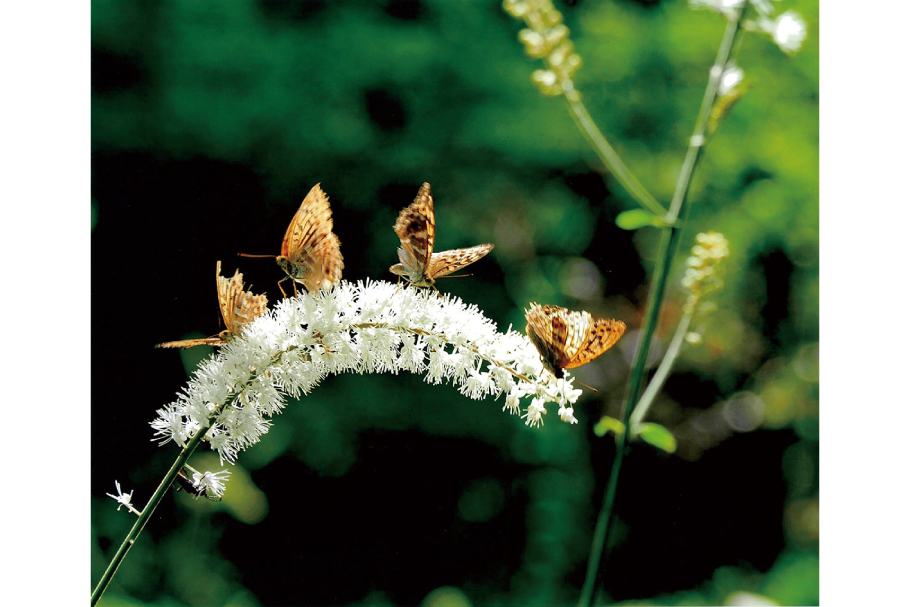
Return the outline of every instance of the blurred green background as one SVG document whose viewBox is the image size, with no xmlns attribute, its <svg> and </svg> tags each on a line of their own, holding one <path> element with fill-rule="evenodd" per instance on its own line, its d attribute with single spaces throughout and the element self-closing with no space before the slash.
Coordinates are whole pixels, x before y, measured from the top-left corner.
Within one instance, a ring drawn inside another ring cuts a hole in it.
<svg viewBox="0 0 910 607">
<path fill-rule="evenodd" d="M 598 162 L 559 99 L 541 97 L 529 77 L 541 65 L 524 57 L 516 35 L 522 26 L 495 1 L 295 1 L 261 0 L 140 2 L 92 0 L 92 586 L 133 521 L 106 496 L 117 478 L 142 506 L 178 453 L 172 444 L 158 448 L 147 422 L 176 394 L 205 350 L 155 351 L 152 344 L 220 330 L 213 276 L 216 259 L 275 301 L 282 272 L 272 261 L 236 258 L 237 252 L 277 254 L 285 229 L 305 193 L 318 181 L 330 197 L 348 279 L 388 278 L 398 241 L 390 226 L 424 180 L 432 183 L 436 204 L 438 250 L 493 241 L 497 249 L 470 269 L 473 277 L 440 282 L 439 288 L 475 303 L 502 327 L 524 327 L 522 310 L 532 299 L 621 319 L 630 327 L 618 346 L 577 372 L 591 387 L 575 411 L 581 423 L 568 427 L 552 413 L 538 430 L 501 411 L 502 402 L 469 402 L 450 387 L 424 385 L 417 376 L 332 376 L 301 402 L 291 402 L 262 442 L 241 454 L 223 502 L 192 501 L 184 492 L 166 497 L 102 600 L 106 605 L 574 604 L 582 584 L 593 524 L 613 454 L 612 440 L 595 438 L 591 428 L 605 412 L 618 417 L 656 248 L 656 230 L 624 231 L 615 227 L 616 214 L 636 206 Z M 738 59 L 752 87 L 708 144 L 691 191 L 692 206 L 655 350 L 662 353 L 686 296 L 678 285 L 685 253 L 698 231 L 721 230 L 732 249 L 716 312 L 695 322 L 705 340 L 686 348 L 649 419 L 670 427 L 680 444 L 673 456 L 636 443 L 624 467 L 616 509 L 618 525 L 605 566 L 605 604 L 733 604 L 747 591 L 781 604 L 818 604 L 818 2 L 784 2 L 805 16 L 810 32 L 802 52 L 788 58 L 766 36 L 746 35 Z M 557 2 L 584 64 L 574 78 L 593 117 L 642 183 L 665 204 L 672 192 L 725 21 L 713 12 L 690 10 L 683 0 Z M 219 469 L 218 460 L 202 450 L 192 461 L 198 469 Z"/>
</svg>

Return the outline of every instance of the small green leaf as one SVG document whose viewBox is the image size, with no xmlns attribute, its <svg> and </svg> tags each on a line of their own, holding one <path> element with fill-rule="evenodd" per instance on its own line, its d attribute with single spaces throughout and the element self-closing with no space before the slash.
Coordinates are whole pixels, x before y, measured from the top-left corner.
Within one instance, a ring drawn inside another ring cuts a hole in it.
<svg viewBox="0 0 910 607">
<path fill-rule="evenodd" d="M 634 428 L 634 435 L 639 437 L 646 442 L 669 453 L 675 452 L 677 445 L 675 437 L 668 429 L 661 425 L 653 423 L 641 423 Z"/>
<path fill-rule="evenodd" d="M 608 416 L 604 416 L 594 425 L 594 432 L 597 437 L 602 437 L 611 431 L 617 435 L 621 435 L 624 431 L 624 424 L 620 421 L 614 418 Z"/>
<path fill-rule="evenodd" d="M 616 225 L 622 229 L 629 230 L 635 230 L 644 227 L 664 227 L 667 225 L 663 218 L 643 209 L 632 209 L 619 214 L 616 219 Z"/>
</svg>

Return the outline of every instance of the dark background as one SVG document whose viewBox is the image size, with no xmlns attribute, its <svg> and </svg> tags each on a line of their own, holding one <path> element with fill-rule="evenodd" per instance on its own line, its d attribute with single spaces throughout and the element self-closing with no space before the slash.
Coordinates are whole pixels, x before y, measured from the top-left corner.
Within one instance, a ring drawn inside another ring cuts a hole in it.
<svg viewBox="0 0 910 607">
<path fill-rule="evenodd" d="M 152 349 L 154 343 L 221 330 L 213 277 L 216 260 L 276 301 L 281 270 L 270 260 L 238 259 L 237 252 L 277 254 L 288 223 L 308 189 L 319 181 L 330 198 L 348 280 L 388 278 L 398 241 L 390 226 L 424 180 L 434 185 L 439 250 L 493 241 L 497 249 L 471 268 L 472 277 L 439 282 L 439 288 L 475 303 L 503 329 L 524 326 L 522 311 L 529 301 L 562 305 L 624 320 L 630 328 L 618 346 L 577 373 L 590 386 L 576 410 L 580 424 L 568 427 L 552 411 L 538 430 L 501 411 L 502 402 L 469 402 L 450 387 L 424 385 L 417 376 L 332 376 L 301 402 L 291 402 L 262 442 L 240 455 L 223 502 L 192 501 L 184 492 L 166 497 L 105 595 L 105 603 L 222 605 L 447 604 L 573 604 L 583 580 L 591 533 L 613 453 L 611 440 L 595 438 L 591 428 L 603 413 L 618 415 L 656 248 L 656 230 L 623 231 L 613 223 L 618 213 L 636 206 L 600 165 L 559 100 L 540 96 L 529 77 L 540 65 L 525 58 L 516 37 L 522 26 L 494 2 L 92 1 L 92 585 L 133 521 L 105 495 L 118 479 L 141 507 L 178 453 L 173 444 L 157 447 L 148 423 L 180 388 L 207 347 L 180 352 Z M 765 36 L 747 35 L 738 59 L 752 88 L 709 144 L 691 191 L 692 210 L 668 296 L 657 353 L 662 352 L 686 296 L 679 286 L 683 260 L 698 231 L 723 231 L 732 250 L 716 312 L 695 321 L 704 342 L 686 349 L 649 418 L 670 427 L 680 444 L 672 456 L 637 443 L 624 466 L 616 512 L 619 523 L 605 568 L 606 602 L 648 598 L 663 604 L 717 604 L 736 591 L 756 592 L 788 605 L 818 602 L 818 87 L 817 2 L 790 2 L 810 23 L 803 52 L 788 58 Z M 638 177 L 663 202 L 671 195 L 725 21 L 711 12 L 689 10 L 684 2 L 557 2 L 584 63 L 575 81 L 596 121 Z M 762 415 L 744 426 L 729 414 L 743 401 Z M 216 458 L 201 450 L 192 461 L 199 469 L 221 469 Z"/>
</svg>

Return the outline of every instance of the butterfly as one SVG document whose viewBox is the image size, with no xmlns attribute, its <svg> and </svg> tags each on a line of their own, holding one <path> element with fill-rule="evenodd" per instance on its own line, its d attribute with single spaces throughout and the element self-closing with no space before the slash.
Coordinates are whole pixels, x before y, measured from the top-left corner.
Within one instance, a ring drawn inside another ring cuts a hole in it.
<svg viewBox="0 0 910 607">
<path fill-rule="evenodd" d="M 282 293 L 286 297 L 280 282 L 291 279 L 296 283 L 302 283 L 310 293 L 322 289 L 326 289 L 339 282 L 344 264 L 340 249 L 340 241 L 332 231 L 333 223 L 328 198 L 317 183 L 307 194 L 290 223 L 281 246 L 281 254 L 275 258 L 278 264 L 287 275 L 278 283 Z M 269 255 L 255 255 L 239 254 L 245 257 L 273 257 Z"/>
<path fill-rule="evenodd" d="M 565 377 L 564 369 L 571 369 L 587 363 L 599 356 L 614 345 L 622 335 L 626 327 L 622 321 L 610 319 L 595 319 L 586 311 L 577 312 L 556 306 L 531 303 L 530 310 L 526 310 L 527 332 L 528 336 L 540 354 L 545 367 L 558 378 Z"/>
<path fill-rule="evenodd" d="M 484 244 L 462 249 L 454 249 L 437 253 L 433 252 L 435 233 L 435 217 L 432 196 L 429 183 L 423 183 L 413 203 L 401 211 L 394 226 L 394 230 L 400 240 L 401 245 L 398 249 L 399 263 L 390 267 L 390 271 L 396 275 L 403 276 L 416 287 L 433 287 L 435 280 L 461 269 L 487 255 L 494 248 L 493 244 Z"/>
<path fill-rule="evenodd" d="M 244 291 L 243 276 L 238 269 L 230 280 L 220 275 L 221 264 L 219 260 L 216 265 L 216 279 L 219 305 L 226 329 L 216 336 L 205 338 L 175 341 L 157 344 L 155 348 L 188 348 L 200 345 L 222 346 L 235 336 L 239 334 L 243 326 L 254 320 L 267 309 L 267 298 L 265 294 L 255 295 L 249 291 Z"/>
</svg>

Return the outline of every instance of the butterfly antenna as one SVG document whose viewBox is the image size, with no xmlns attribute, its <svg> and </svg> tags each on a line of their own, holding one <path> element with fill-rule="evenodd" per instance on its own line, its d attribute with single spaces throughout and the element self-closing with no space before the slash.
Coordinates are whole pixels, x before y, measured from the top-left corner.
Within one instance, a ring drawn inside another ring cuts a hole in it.
<svg viewBox="0 0 910 607">
<path fill-rule="evenodd" d="M 250 254 L 238 253 L 237 255 L 242 257 L 253 258 L 274 258 L 277 256 L 275 255 L 258 255 Z"/>
<path fill-rule="evenodd" d="M 577 383 L 593 391 L 594 392 L 598 392 L 598 390 L 584 383 L 577 379 L 577 376 L 575 379 L 576 383 Z"/>
<path fill-rule="evenodd" d="M 474 275 L 472 274 L 466 274 L 462 275 L 448 275 L 441 278 L 451 278 L 466 277 L 470 277 Z"/>
</svg>

